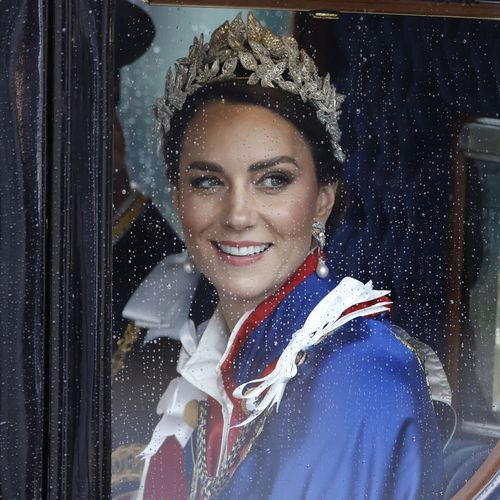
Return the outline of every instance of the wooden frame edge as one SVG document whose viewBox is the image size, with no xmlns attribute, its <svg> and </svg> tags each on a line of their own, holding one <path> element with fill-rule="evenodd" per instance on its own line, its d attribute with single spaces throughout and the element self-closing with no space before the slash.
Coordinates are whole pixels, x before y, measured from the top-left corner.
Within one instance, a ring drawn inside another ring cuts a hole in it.
<svg viewBox="0 0 500 500">
<path fill-rule="evenodd" d="M 500 439 L 494 448 L 486 459 L 474 474 L 452 499 L 453 500 L 467 500 L 475 498 L 482 493 L 485 488 L 499 471 L 500 469 Z M 484 498 L 488 498 L 487 494 Z"/>
<path fill-rule="evenodd" d="M 493 20 L 500 21 L 500 3 L 486 3 L 482 2 L 472 3 L 438 2 L 427 0 L 412 0 L 408 1 L 390 0 L 379 1 L 375 0 L 288 0 L 223 0 L 219 1 L 207 0 L 142 0 L 151 5 L 164 5 L 194 7 L 241 8 L 260 9 L 269 9 L 313 12 L 319 17 L 329 17 L 329 12 L 340 13 L 346 13 L 419 16 Z"/>
</svg>

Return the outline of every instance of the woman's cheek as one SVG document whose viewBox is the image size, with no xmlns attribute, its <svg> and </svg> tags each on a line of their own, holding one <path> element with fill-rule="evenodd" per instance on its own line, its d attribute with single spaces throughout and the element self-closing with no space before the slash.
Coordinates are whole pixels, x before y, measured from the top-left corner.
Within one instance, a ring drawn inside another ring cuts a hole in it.
<svg viewBox="0 0 500 500">
<path fill-rule="evenodd" d="M 189 194 L 182 199 L 181 212 L 181 216 L 182 222 L 185 232 L 189 232 L 191 236 L 195 235 L 212 221 L 214 217 L 214 213 L 215 209 L 212 202 L 206 197 Z"/>
<path fill-rule="evenodd" d="M 286 237 L 295 237 L 304 234 L 305 232 L 310 233 L 309 222 L 309 212 L 298 200 L 297 203 L 293 203 L 285 210 L 276 211 L 274 218 L 276 227 L 278 227 L 281 234 Z"/>
</svg>

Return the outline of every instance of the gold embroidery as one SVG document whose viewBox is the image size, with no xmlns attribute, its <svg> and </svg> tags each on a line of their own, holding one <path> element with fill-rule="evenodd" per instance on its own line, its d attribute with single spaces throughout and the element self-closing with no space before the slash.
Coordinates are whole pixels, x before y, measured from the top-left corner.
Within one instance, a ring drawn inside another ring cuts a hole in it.
<svg viewBox="0 0 500 500">
<path fill-rule="evenodd" d="M 130 321 L 127 326 L 123 334 L 121 339 L 117 341 L 118 350 L 113 354 L 112 361 L 112 377 L 115 378 L 119 371 L 124 367 L 125 361 L 127 354 L 131 349 L 134 344 L 137 340 L 140 334 L 140 328 L 136 326 L 134 322 Z"/>
<path fill-rule="evenodd" d="M 393 327 L 392 335 L 395 338 L 407 348 L 412 351 L 424 373 L 425 379 L 426 384 L 428 389 L 429 395 L 432 396 L 430 383 L 427 371 L 425 368 L 425 363 L 424 359 L 418 349 L 412 344 L 411 340 L 411 336 L 402 328 L 396 325 L 392 325 Z"/>
<path fill-rule="evenodd" d="M 113 225 L 112 232 L 112 243 L 115 244 L 130 228 L 135 221 L 140 217 L 144 210 L 149 199 L 142 194 L 139 194 L 136 199 L 131 205 L 118 219 Z"/>
<path fill-rule="evenodd" d="M 132 443 L 132 444 L 119 447 L 113 451 L 111 456 L 112 468 L 112 474 L 111 485 L 114 487 L 125 481 L 140 481 L 141 479 L 144 462 L 138 455 L 145 449 L 146 445 L 138 443 Z"/>
</svg>

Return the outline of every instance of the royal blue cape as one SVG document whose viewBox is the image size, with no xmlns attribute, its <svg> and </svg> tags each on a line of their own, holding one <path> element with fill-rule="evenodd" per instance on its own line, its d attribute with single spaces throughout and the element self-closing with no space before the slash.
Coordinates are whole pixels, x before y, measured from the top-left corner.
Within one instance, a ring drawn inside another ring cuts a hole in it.
<svg viewBox="0 0 500 500">
<path fill-rule="evenodd" d="M 309 351 L 295 378 L 288 384 L 278 412 L 269 417 L 263 431 L 249 454 L 237 469 L 219 498 L 224 499 L 354 499 L 428 499 L 441 497 L 443 472 L 442 445 L 423 369 L 416 355 L 399 337 L 387 319 L 381 315 L 375 319 L 357 318 L 346 324 Z M 321 279 L 313 272 L 285 296 L 277 307 L 251 334 L 240 349 L 233 363 L 235 384 L 239 385 L 257 378 L 264 368 L 277 359 L 290 340 L 291 336 L 304 322 L 310 311 L 336 284 L 336 278 Z M 191 451 L 185 452 L 188 474 L 192 467 Z"/>
</svg>

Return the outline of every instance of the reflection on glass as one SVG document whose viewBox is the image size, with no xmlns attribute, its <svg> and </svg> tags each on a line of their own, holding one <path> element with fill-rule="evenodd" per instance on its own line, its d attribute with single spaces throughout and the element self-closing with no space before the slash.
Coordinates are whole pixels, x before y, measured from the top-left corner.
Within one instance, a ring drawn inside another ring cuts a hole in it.
<svg viewBox="0 0 500 500">
<path fill-rule="evenodd" d="M 487 394 L 491 396 L 493 410 L 499 411 L 500 394 L 498 385 L 500 381 L 491 376 L 499 370 L 500 359 L 499 355 L 492 356 L 495 350 L 491 348 L 495 341 L 496 333 L 500 326 L 498 315 L 498 285 L 500 272 L 500 158 L 498 163 L 479 161 L 475 164 L 480 176 L 482 199 L 482 236 L 484 244 L 483 251 L 483 263 L 476 283 L 471 293 L 471 312 L 478 334 L 478 358 L 489 360 L 481 377 L 482 384 Z M 498 130 L 500 144 L 500 126 Z"/>
<path fill-rule="evenodd" d="M 495 359 L 494 378 L 493 401 L 493 408 L 495 412 L 500 412 L 500 272 L 497 278 L 497 293 L 496 298 L 497 308 L 495 330 Z"/>
</svg>

